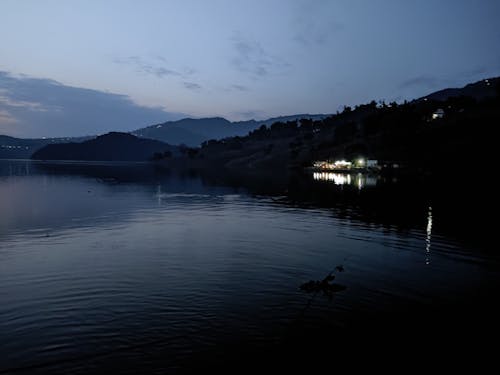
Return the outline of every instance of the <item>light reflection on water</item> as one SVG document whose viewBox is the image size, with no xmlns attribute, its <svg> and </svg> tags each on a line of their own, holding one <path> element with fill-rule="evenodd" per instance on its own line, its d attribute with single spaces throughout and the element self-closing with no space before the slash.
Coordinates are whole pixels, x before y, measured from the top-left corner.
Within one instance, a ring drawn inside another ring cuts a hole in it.
<svg viewBox="0 0 500 375">
<path fill-rule="evenodd" d="M 432 220 L 433 222 L 432 213 L 432 208 L 433 207 L 429 206 L 427 219 L 426 236 L 426 264 L 429 265 L 430 263 L 431 241 L 432 233 Z"/>
<path fill-rule="evenodd" d="M 324 172 L 313 172 L 313 179 L 317 181 L 327 181 L 332 182 L 336 185 L 351 185 L 355 186 L 359 189 L 366 187 L 373 187 L 377 185 L 377 177 L 371 175 L 359 173 L 355 174 L 346 173 Z"/>
<path fill-rule="evenodd" d="M 318 298 L 307 310 L 308 316 L 342 321 L 341 312 L 391 309 L 395 304 L 462 300 L 489 281 L 496 281 L 498 277 L 493 261 L 432 230 L 438 216 L 429 206 L 410 229 L 402 230 L 396 226 L 385 226 L 353 216 L 341 216 L 335 209 L 289 205 L 271 197 L 253 196 L 242 189 L 204 185 L 198 176 L 154 175 L 140 181 L 112 183 L 105 179 L 83 174 L 52 174 L 27 163 L 2 165 L 3 176 L 0 182 L 0 371 L 54 362 L 50 373 L 86 373 L 89 367 L 119 361 L 125 370 L 133 359 L 155 363 L 162 368 L 175 368 L 179 360 L 235 336 L 263 341 L 277 339 L 300 316 L 310 298 L 297 288 L 303 282 L 323 277 L 341 263 L 346 271 L 336 279 L 348 288 L 331 301 Z M 327 181 L 350 183 L 358 187 L 376 185 L 376 180 L 352 176 L 333 177 L 328 174 Z M 476 278 L 464 278 L 463 275 L 480 275 Z M 430 260 L 432 235 L 432 265 Z"/>
</svg>

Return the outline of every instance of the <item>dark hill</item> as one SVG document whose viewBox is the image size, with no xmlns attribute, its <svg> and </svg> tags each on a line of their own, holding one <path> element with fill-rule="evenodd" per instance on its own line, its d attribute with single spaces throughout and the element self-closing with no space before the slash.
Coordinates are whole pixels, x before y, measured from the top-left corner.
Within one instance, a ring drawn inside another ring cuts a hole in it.
<svg viewBox="0 0 500 375">
<path fill-rule="evenodd" d="M 32 159 L 45 160 L 77 160 L 100 161 L 145 161 L 150 159 L 154 153 L 162 153 L 166 151 L 171 151 L 175 148 L 163 142 L 155 140 L 139 138 L 130 134 L 124 133 L 111 132 L 91 140 L 80 143 L 65 143 L 48 145 L 35 152 L 32 156 Z"/>
<path fill-rule="evenodd" d="M 469 84 L 462 88 L 449 88 L 438 91 L 430 94 L 418 100 L 428 100 L 445 101 L 450 98 L 463 96 L 473 98 L 477 100 L 482 100 L 486 98 L 493 97 L 497 96 L 497 92 L 500 82 L 500 78 L 489 78 L 473 83 Z"/>
<path fill-rule="evenodd" d="M 186 158 L 191 165 L 206 168 L 220 169 L 258 174 L 268 173 L 272 175 L 289 170 L 297 170 L 313 165 L 314 161 L 345 159 L 354 161 L 360 158 L 374 159 L 385 165 L 389 173 L 411 173 L 422 176 L 431 174 L 440 179 L 450 178 L 464 180 L 467 172 L 478 176 L 495 168 L 491 162 L 495 160 L 496 140 L 496 129 L 500 119 L 500 79 L 494 78 L 474 83 L 458 90 L 446 90 L 429 95 L 426 100 L 398 103 L 371 102 L 350 108 L 346 107 L 343 112 L 320 120 L 310 120 L 277 122 L 268 127 L 262 126 L 243 137 L 239 136 L 204 142 L 199 150 L 190 151 Z M 445 100 L 436 100 L 441 94 L 450 96 Z M 389 170 L 395 165 L 396 172 Z M 441 115 L 436 117 L 438 111 Z"/>
<path fill-rule="evenodd" d="M 197 119 L 187 118 L 176 121 L 169 121 L 161 124 L 157 124 L 133 131 L 132 134 L 141 137 L 155 139 L 175 145 L 184 144 L 192 147 L 199 146 L 203 141 L 238 136 L 244 136 L 263 125 L 270 125 L 275 122 L 280 121 L 291 121 L 303 118 L 318 120 L 324 119 L 328 115 L 318 115 L 300 114 L 298 115 L 285 116 L 259 121 L 251 120 L 247 121 L 231 122 L 221 117 L 205 118 Z"/>
</svg>

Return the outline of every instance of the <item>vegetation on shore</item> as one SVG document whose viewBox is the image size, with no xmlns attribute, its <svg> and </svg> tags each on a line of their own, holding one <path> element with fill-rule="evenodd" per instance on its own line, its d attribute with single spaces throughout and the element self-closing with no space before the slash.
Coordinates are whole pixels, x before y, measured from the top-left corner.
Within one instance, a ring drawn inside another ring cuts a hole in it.
<svg viewBox="0 0 500 375">
<path fill-rule="evenodd" d="M 181 163 L 193 167 L 212 167 L 251 172 L 279 171 L 310 166 L 315 160 L 368 158 L 383 161 L 395 162 L 409 170 L 427 172 L 444 169 L 454 171 L 487 166 L 492 155 L 495 129 L 500 122 L 500 78 L 478 82 L 472 85 L 487 90 L 491 95 L 484 95 L 484 90 L 476 97 L 460 95 L 461 91 L 453 91 L 457 96 L 450 96 L 443 100 L 436 93 L 424 98 L 410 102 L 398 103 L 372 102 L 351 108 L 346 106 L 341 112 L 321 120 L 303 119 L 299 121 L 275 122 L 269 127 L 264 125 L 243 137 L 238 136 L 217 140 L 204 141 L 200 148 L 184 147 L 180 157 L 176 158 L 171 155 L 156 155 L 156 159 L 172 165 Z"/>
</svg>

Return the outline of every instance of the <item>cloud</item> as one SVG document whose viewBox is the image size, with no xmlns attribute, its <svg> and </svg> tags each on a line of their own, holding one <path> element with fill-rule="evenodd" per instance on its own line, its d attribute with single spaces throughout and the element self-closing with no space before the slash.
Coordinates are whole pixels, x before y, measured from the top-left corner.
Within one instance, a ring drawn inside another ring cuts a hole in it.
<svg viewBox="0 0 500 375">
<path fill-rule="evenodd" d="M 142 74 L 151 75 L 161 79 L 169 76 L 178 77 L 186 77 L 192 75 L 195 71 L 191 68 L 186 68 L 179 70 L 172 69 L 167 66 L 167 60 L 161 56 L 157 56 L 154 58 L 149 59 L 144 57 L 136 56 L 130 56 L 123 59 L 115 59 L 113 63 L 120 65 L 133 67 L 135 71 Z"/>
<path fill-rule="evenodd" d="M 440 86 L 441 82 L 438 78 L 432 76 L 428 76 L 424 75 L 425 76 L 420 76 L 409 79 L 404 81 L 399 84 L 398 88 L 402 89 L 417 88 L 425 88 L 432 89 Z"/>
<path fill-rule="evenodd" d="M 8 125 L 15 124 L 18 122 L 8 111 L 4 109 L 0 109 L 0 124 L 4 125 Z"/>
<path fill-rule="evenodd" d="M 4 134 L 15 135 L 15 126 L 18 122 L 8 111 L 1 109 L 0 110 L 0 135 Z"/>
<path fill-rule="evenodd" d="M 336 21 L 333 11 L 334 3 L 328 0 L 317 0 L 315 1 L 304 1 L 298 4 L 295 10 L 295 16 L 293 20 L 293 28 L 295 31 L 293 35 L 293 40 L 303 46 L 326 45 L 333 34 L 344 30 L 344 25 Z"/>
<path fill-rule="evenodd" d="M 271 74 L 275 74 L 281 72 L 286 68 L 290 66 L 286 61 L 270 54 L 265 50 L 259 42 L 245 38 L 239 35 L 236 35 L 231 38 L 234 50 L 234 56 L 231 61 L 231 65 L 239 71 L 255 79 L 262 78 Z"/>
<path fill-rule="evenodd" d="M 141 106 L 133 102 L 128 96 L 89 89 L 67 86 L 53 80 L 11 75 L 7 72 L 0 71 L 0 131 L 4 134 L 23 137 L 34 137 L 73 136 L 97 134 L 113 130 L 129 131 L 155 123 L 182 118 L 183 114 L 169 113 L 158 107 L 153 108 Z"/>
<path fill-rule="evenodd" d="M 183 86 L 187 89 L 192 90 L 199 90 L 203 87 L 202 86 L 196 83 L 190 82 L 183 82 Z"/>
<path fill-rule="evenodd" d="M 47 112 L 52 109 L 53 110 L 58 110 L 58 107 L 47 107 L 42 104 L 38 102 L 27 101 L 23 100 L 17 100 L 10 97 L 6 94 L 5 90 L 0 90 L 0 107 L 9 108 L 7 107 L 14 108 L 23 108 L 26 110 L 30 111 L 43 112 Z"/>
<path fill-rule="evenodd" d="M 251 90 L 247 87 L 243 85 L 234 84 L 232 85 L 231 85 L 229 89 L 231 90 L 245 92 L 249 91 Z"/>
</svg>

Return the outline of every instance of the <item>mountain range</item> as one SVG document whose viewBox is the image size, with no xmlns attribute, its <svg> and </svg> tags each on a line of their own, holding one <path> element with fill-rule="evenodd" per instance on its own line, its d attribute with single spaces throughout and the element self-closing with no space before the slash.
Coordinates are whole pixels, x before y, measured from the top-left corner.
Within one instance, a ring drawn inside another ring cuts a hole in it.
<svg viewBox="0 0 500 375">
<path fill-rule="evenodd" d="M 236 136 L 243 136 L 263 125 L 270 125 L 276 122 L 294 121 L 305 118 L 315 120 L 320 120 L 330 115 L 318 114 L 313 115 L 307 114 L 296 114 L 298 115 L 283 116 L 260 121 L 253 120 L 236 122 L 231 122 L 222 117 L 204 118 L 199 119 L 187 118 L 176 121 L 170 121 L 163 123 L 153 125 L 130 132 L 139 137 L 155 139 L 171 144 L 176 145 L 182 144 L 192 147 L 197 147 L 204 141 L 212 139 L 219 139 Z"/>
<path fill-rule="evenodd" d="M 153 125 L 130 132 L 131 134 L 141 138 L 153 139 L 173 145 L 179 145 L 183 144 L 187 146 L 194 147 L 198 146 L 204 141 L 212 139 L 220 139 L 233 136 L 243 136 L 247 134 L 251 131 L 263 125 L 270 125 L 275 122 L 280 121 L 290 121 L 305 118 L 319 120 L 328 117 L 328 115 L 318 114 L 313 115 L 305 114 L 278 117 L 260 121 L 253 120 L 237 122 L 231 122 L 221 117 L 196 119 L 190 118 Z M 8 136 L 0 135 L 0 159 L 28 159 L 38 150 L 47 145 L 63 143 L 78 143 L 98 137 L 94 136 L 79 137 L 31 139 L 17 138 Z"/>
<path fill-rule="evenodd" d="M 205 118 L 198 119 L 188 118 L 176 121 L 170 121 L 138 129 L 129 133 L 140 138 L 145 138 L 159 141 L 173 145 L 179 145 L 183 144 L 190 147 L 198 147 L 202 142 L 214 139 L 219 140 L 225 138 L 237 136 L 244 136 L 264 125 L 269 126 L 274 123 L 309 119 L 315 121 L 326 119 L 331 115 L 324 114 L 299 114 L 288 116 L 277 117 L 259 121 L 254 120 L 235 122 L 231 122 L 221 117 Z M 29 158 L 38 150 L 47 145 L 71 142 L 72 144 L 82 142 L 98 137 L 92 136 L 73 138 L 23 139 L 0 135 L 0 159 L 13 158 Z M 445 101 L 450 98 L 465 96 L 478 100 L 496 96 L 500 80 L 499 78 L 489 78 L 470 84 L 462 88 L 450 88 L 438 91 L 418 99 L 413 102 L 430 101 Z M 351 121 L 358 121 L 366 115 L 359 107 L 357 111 L 352 111 L 349 115 Z"/>
</svg>

